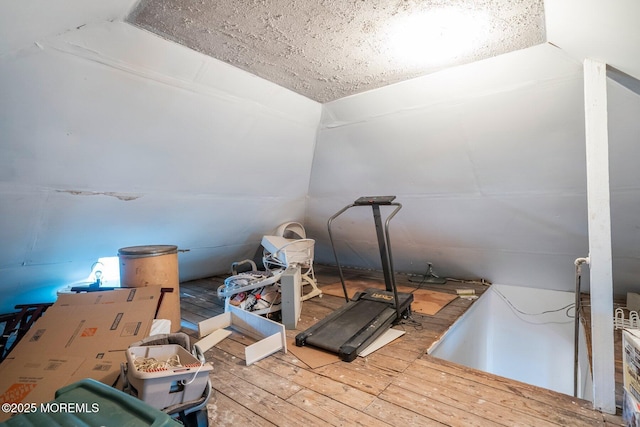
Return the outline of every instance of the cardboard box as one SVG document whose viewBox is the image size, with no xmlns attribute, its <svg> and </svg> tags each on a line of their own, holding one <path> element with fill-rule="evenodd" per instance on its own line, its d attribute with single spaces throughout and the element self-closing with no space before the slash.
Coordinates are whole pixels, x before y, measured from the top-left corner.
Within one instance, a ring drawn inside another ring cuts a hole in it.
<svg viewBox="0 0 640 427">
<path fill-rule="evenodd" d="M 133 290 L 122 290 L 62 295 L 35 323 L 0 366 L 0 401 L 8 403 L 22 403 L 37 404 L 51 401 L 59 388 L 85 378 L 92 378 L 109 385 L 114 384 L 119 376 L 121 363 L 126 361 L 126 350 L 131 344 L 148 336 L 157 307 L 161 287 L 146 287 Z M 0 422 L 8 417 L 12 414 L 0 414 Z"/>
<path fill-rule="evenodd" d="M 41 353 L 56 354 L 94 358 L 103 358 L 115 351 L 124 352 L 130 344 L 148 336 L 156 310 L 160 287 L 145 287 L 133 293 L 129 291 L 107 291 L 61 296 L 30 329 L 9 355 L 10 358 L 19 358 Z"/>
<path fill-rule="evenodd" d="M 116 383 L 120 374 L 121 363 L 126 360 L 125 354 L 122 352 L 115 357 L 103 359 L 95 359 L 62 355 L 43 357 L 36 356 L 13 359 L 6 359 L 0 366 L 0 404 L 7 403 L 39 404 L 47 402 L 53 399 L 58 389 L 86 378 L 91 378 L 111 386 Z M 12 413 L 0 413 L 0 422 L 9 418 Z"/>
<path fill-rule="evenodd" d="M 115 352 L 104 358 L 85 358 L 74 373 L 68 378 L 66 385 L 71 384 L 86 378 L 94 379 L 108 385 L 113 386 L 118 380 L 121 370 L 121 364 L 126 361 L 126 356 L 124 352 Z"/>
<path fill-rule="evenodd" d="M 624 389 L 633 396 L 636 400 L 640 400 L 640 330 L 636 329 L 624 329 L 622 333 L 622 347 L 623 369 L 623 379 Z"/>
<path fill-rule="evenodd" d="M 148 336 L 155 311 L 155 301 L 146 300 L 134 304 L 124 303 L 72 306 L 52 306 L 30 329 L 10 354 L 12 359 L 45 352 L 95 358 L 107 356 L 110 351 L 124 351 L 132 343 Z"/>
<path fill-rule="evenodd" d="M 9 403 L 39 404 L 51 400 L 56 390 L 66 385 L 73 374 L 83 362 L 83 358 L 63 355 L 40 357 L 35 355 L 31 357 L 26 357 L 18 359 L 6 359 L 0 366 L 0 404 Z M 11 417 L 12 413 L 3 411 L 0 414 L 0 423 Z"/>
<path fill-rule="evenodd" d="M 82 305 L 106 304 L 132 302 L 136 302 L 144 300 L 153 300 L 157 303 L 159 300 L 160 291 L 161 287 L 157 286 L 144 286 L 146 287 L 115 289 L 111 291 L 101 291 L 81 293 L 67 293 L 59 294 L 54 306 L 67 306 L 71 305 L 75 306 Z"/>
<path fill-rule="evenodd" d="M 640 427 L 640 403 L 625 389 L 623 395 L 622 415 L 623 421 L 625 426 L 630 427 Z"/>
</svg>

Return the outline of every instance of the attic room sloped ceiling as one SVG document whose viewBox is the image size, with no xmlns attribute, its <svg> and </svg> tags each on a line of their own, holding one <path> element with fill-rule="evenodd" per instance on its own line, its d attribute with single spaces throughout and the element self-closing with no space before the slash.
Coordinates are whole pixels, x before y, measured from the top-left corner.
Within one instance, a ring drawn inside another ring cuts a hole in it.
<svg viewBox="0 0 640 427">
<path fill-rule="evenodd" d="M 264 78 L 319 102 L 328 102 L 455 66 L 530 47 L 545 42 L 544 9 L 542 0 L 495 1 L 461 0 L 444 2 L 435 0 L 363 1 L 341 0 L 290 0 L 203 2 L 184 0 L 141 0 L 127 18 L 128 22 Z"/>
<path fill-rule="evenodd" d="M 638 29 L 629 17 L 640 15 L 639 5 L 631 1 L 546 1 L 545 12 L 547 43 L 332 102 L 323 105 L 263 79 L 123 22 L 136 3 L 64 0 L 53 8 L 48 1 L 4 2 L 0 22 L 0 96 L 2 140 L 0 147 L 0 264 L 3 296 L 0 312 L 10 311 L 15 303 L 53 298 L 56 289 L 85 279 L 97 257 L 116 255 L 119 248 L 132 245 L 173 244 L 190 251 L 179 254 L 181 280 L 228 272 L 231 262 L 256 255 L 261 237 L 286 220 L 305 221 L 311 237 L 318 239 L 317 261 L 331 262 L 325 229 L 328 216 L 362 194 L 395 194 L 405 206 L 392 223 L 392 240 L 398 270 L 422 274 L 429 260 L 440 275 L 483 278 L 497 283 L 569 290 L 573 284 L 573 259 L 587 255 L 583 101 L 581 60 L 593 55 L 634 78 L 640 77 Z M 609 85 L 614 282 L 618 293 L 638 286 L 640 234 L 636 214 L 640 206 L 640 177 L 634 160 L 638 158 L 640 96 L 612 80 Z M 341 241 L 351 265 L 372 268 L 377 259 L 370 233 L 369 215 L 351 217 Z M 565 18 L 572 10 L 581 20 Z"/>
</svg>

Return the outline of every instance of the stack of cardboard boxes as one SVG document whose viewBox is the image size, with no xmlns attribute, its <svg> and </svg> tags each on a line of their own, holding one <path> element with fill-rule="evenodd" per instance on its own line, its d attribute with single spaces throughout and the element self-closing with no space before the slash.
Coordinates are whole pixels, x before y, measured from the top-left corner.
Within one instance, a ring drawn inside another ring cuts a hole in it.
<svg viewBox="0 0 640 427">
<path fill-rule="evenodd" d="M 627 426 L 640 427 L 640 329 L 635 329 L 635 326 L 623 325 L 626 328 L 622 330 L 623 383 L 624 387 L 623 398 L 623 419 Z M 640 294 L 629 292 L 627 294 L 625 310 L 631 313 L 637 313 L 640 308 Z"/>
<path fill-rule="evenodd" d="M 126 351 L 129 345 L 149 335 L 161 292 L 159 285 L 135 288 L 76 294 L 63 294 L 31 328 L 0 366 L 0 403 L 40 404 L 52 400 L 57 389 L 85 378 L 92 378 L 109 385 L 116 385 L 120 372 L 121 363 L 126 361 Z M 10 417 L 12 413 L 0 412 L 0 423 Z"/>
<path fill-rule="evenodd" d="M 625 329 L 622 331 L 623 373 L 624 390 L 623 407 L 623 419 L 627 426 L 640 427 L 640 333 L 640 329 Z"/>
</svg>

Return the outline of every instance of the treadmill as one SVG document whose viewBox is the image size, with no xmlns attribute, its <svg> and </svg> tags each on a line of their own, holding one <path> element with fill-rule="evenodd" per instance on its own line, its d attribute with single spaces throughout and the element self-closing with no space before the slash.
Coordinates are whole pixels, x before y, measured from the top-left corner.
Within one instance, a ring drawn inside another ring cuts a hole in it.
<svg viewBox="0 0 640 427">
<path fill-rule="evenodd" d="M 397 292 L 388 230 L 390 221 L 403 206 L 395 201 L 395 196 L 374 196 L 372 197 L 361 197 L 332 216 L 328 221 L 329 236 L 345 296 L 346 304 L 306 330 L 298 334 L 295 340 L 296 346 L 308 345 L 336 353 L 342 361 L 351 362 L 356 358 L 359 352 L 363 350 L 401 319 L 410 315 L 413 294 Z M 371 206 L 373 212 L 385 283 L 385 290 L 370 288 L 356 294 L 349 299 L 342 270 L 333 241 L 331 225 L 335 219 L 351 207 Z M 396 208 L 387 216 L 383 230 L 380 206 L 392 206 Z"/>
</svg>

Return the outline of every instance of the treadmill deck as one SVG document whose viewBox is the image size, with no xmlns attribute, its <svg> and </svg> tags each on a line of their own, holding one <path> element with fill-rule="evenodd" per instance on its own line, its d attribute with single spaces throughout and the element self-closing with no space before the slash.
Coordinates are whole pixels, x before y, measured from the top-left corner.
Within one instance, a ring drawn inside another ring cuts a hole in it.
<svg viewBox="0 0 640 427">
<path fill-rule="evenodd" d="M 303 332 L 296 336 L 296 346 L 307 345 L 323 349 L 338 354 L 342 360 L 351 361 L 357 357 L 357 353 L 365 348 L 381 335 L 398 320 L 393 293 L 375 288 L 370 288 L 356 294 L 348 303 Z M 401 314 L 410 309 L 410 305 L 413 300 L 413 294 L 408 293 L 398 293 Z"/>
</svg>

